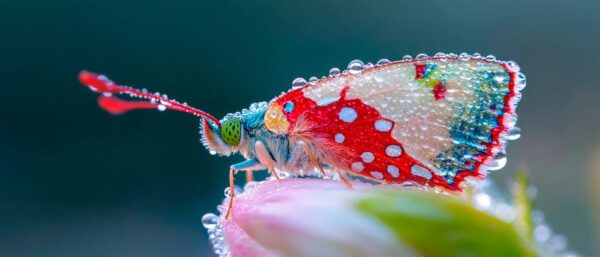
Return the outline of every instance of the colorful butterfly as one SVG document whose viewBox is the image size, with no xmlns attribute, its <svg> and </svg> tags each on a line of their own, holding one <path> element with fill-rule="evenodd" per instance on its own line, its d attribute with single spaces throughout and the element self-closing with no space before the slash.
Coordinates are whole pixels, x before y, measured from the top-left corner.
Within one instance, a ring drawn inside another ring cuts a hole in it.
<svg viewBox="0 0 600 257">
<path fill-rule="evenodd" d="M 487 170 L 501 168 L 506 161 L 504 156 L 506 140 L 518 137 L 518 128 L 514 127 L 517 117 L 515 110 L 526 82 L 516 63 L 499 61 L 492 56 L 441 54 L 431 57 L 421 54 L 414 59 L 407 57 L 400 61 L 391 62 L 384 58 L 375 65 L 353 60 L 343 72 L 336 68 L 332 69 L 329 76 L 321 79 L 312 78 L 308 83 L 302 79 L 296 79 L 291 90 L 267 103 L 252 104 L 250 108 L 231 114 L 220 120 L 204 112 L 160 95 L 115 84 L 106 77 L 83 71 L 80 75 L 80 81 L 91 89 L 103 94 L 99 100 L 99 105 L 111 113 L 118 114 L 134 109 L 167 109 L 186 112 L 201 117 L 202 141 L 210 152 L 226 156 L 236 153 L 243 155 L 246 160 L 230 167 L 231 194 L 233 194 L 233 174 L 240 170 L 250 171 L 267 169 L 276 178 L 279 170 L 300 175 L 315 172 L 340 174 L 340 178 L 349 184 L 345 175 L 350 174 L 385 183 L 413 183 L 452 190 L 462 190 L 466 178 L 483 178 Z M 113 94 L 122 94 L 145 99 L 150 101 L 128 101 L 115 98 Z"/>
</svg>

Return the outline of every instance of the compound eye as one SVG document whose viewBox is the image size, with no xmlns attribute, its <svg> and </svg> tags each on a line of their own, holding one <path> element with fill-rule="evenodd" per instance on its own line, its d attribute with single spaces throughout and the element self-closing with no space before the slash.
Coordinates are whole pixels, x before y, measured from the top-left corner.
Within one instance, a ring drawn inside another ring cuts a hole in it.
<svg viewBox="0 0 600 257">
<path fill-rule="evenodd" d="M 220 132 L 221 137 L 224 143 L 231 146 L 238 146 L 241 140 L 242 129 L 242 125 L 240 120 L 236 118 L 233 118 L 223 122 Z"/>
<path fill-rule="evenodd" d="M 294 103 L 291 101 L 289 101 L 285 103 L 283 109 L 285 113 L 291 113 L 294 109 Z"/>
</svg>

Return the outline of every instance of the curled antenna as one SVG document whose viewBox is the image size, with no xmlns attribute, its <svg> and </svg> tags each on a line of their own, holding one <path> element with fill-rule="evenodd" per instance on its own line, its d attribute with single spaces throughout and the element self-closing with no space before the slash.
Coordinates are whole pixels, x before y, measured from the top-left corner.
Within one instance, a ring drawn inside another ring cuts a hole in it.
<svg viewBox="0 0 600 257">
<path fill-rule="evenodd" d="M 210 120 L 216 124 L 220 129 L 221 125 L 218 119 L 203 111 L 179 102 L 156 93 L 150 93 L 146 90 L 140 90 L 130 87 L 116 84 L 105 76 L 86 71 L 81 71 L 79 75 L 79 81 L 93 91 L 103 94 L 98 100 L 99 106 L 105 110 L 113 114 L 121 114 L 131 110 L 140 109 L 156 109 L 160 111 L 171 110 L 188 113 L 196 116 Z M 114 94 L 124 94 L 129 96 L 146 100 L 147 101 L 132 101 L 115 98 Z"/>
</svg>

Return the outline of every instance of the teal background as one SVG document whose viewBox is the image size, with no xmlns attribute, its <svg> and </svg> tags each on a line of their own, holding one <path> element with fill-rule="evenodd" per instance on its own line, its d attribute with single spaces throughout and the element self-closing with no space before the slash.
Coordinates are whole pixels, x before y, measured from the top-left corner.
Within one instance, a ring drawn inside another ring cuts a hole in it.
<svg viewBox="0 0 600 257">
<path fill-rule="evenodd" d="M 267 101 L 289 88 L 293 78 L 325 75 L 331 66 L 345 67 L 350 60 L 376 61 L 380 58 L 399 59 L 406 54 L 446 52 L 494 54 L 500 59 L 518 61 L 529 80 L 518 112 L 524 137 L 510 145 L 508 167 L 491 175 L 502 185 L 506 185 L 518 167 L 526 167 L 539 191 L 535 206 L 543 211 L 551 226 L 569 239 L 569 247 L 586 256 L 600 256 L 600 242 L 592 202 L 600 197 L 592 192 L 597 186 L 600 168 L 592 166 L 594 152 L 600 157 L 600 87 L 598 83 L 600 24 L 600 1 L 166 1 L 31 1 L 0 1 L 0 256 L 211 256 L 207 236 L 199 221 L 203 213 L 214 212 L 226 186 L 228 165 L 240 161 L 240 157 L 218 158 L 207 153 L 199 143 L 198 120 L 182 113 L 141 111 L 115 117 L 104 112 L 95 105 L 96 95 L 78 84 L 76 77 L 79 70 L 86 69 L 106 74 L 116 81 L 156 90 L 221 117 L 257 101 Z"/>
</svg>

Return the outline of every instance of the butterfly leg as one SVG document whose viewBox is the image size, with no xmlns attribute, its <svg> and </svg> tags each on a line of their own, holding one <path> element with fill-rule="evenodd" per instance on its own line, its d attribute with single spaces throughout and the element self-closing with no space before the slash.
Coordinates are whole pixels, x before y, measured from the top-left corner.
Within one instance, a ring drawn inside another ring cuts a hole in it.
<svg viewBox="0 0 600 257">
<path fill-rule="evenodd" d="M 260 164 L 257 160 L 250 159 L 230 166 L 229 176 L 230 190 L 230 197 L 228 207 L 225 218 L 228 219 L 233 206 L 233 200 L 235 196 L 235 191 L 234 176 L 238 171 L 242 170 L 246 171 L 247 174 L 255 170 L 260 170 L 266 168 Z"/>
<path fill-rule="evenodd" d="M 233 207 L 233 200 L 235 196 L 235 191 L 234 176 L 234 172 L 235 172 L 233 168 L 230 168 L 229 174 L 229 178 L 230 188 L 229 186 L 230 192 L 230 197 L 227 211 L 225 217 L 225 219 L 228 219 L 230 214 Z"/>
<path fill-rule="evenodd" d="M 262 165 L 261 165 L 259 161 L 254 159 L 249 159 L 251 160 L 246 160 L 242 162 L 235 164 L 231 166 L 235 171 L 235 172 L 240 171 L 242 170 L 246 172 L 246 183 L 254 181 L 253 176 L 253 171 L 265 169 L 266 168 Z"/>
<path fill-rule="evenodd" d="M 277 180 L 281 180 L 275 169 L 275 162 L 266 148 L 265 144 L 261 141 L 257 141 L 255 144 L 255 148 L 259 162 L 268 168 L 268 170 Z"/>
<path fill-rule="evenodd" d="M 298 145 L 300 145 L 309 158 L 313 165 L 317 167 L 322 175 L 326 175 L 325 172 L 322 167 L 319 163 L 318 160 L 310 150 L 308 146 L 305 142 L 299 140 Z"/>
</svg>

